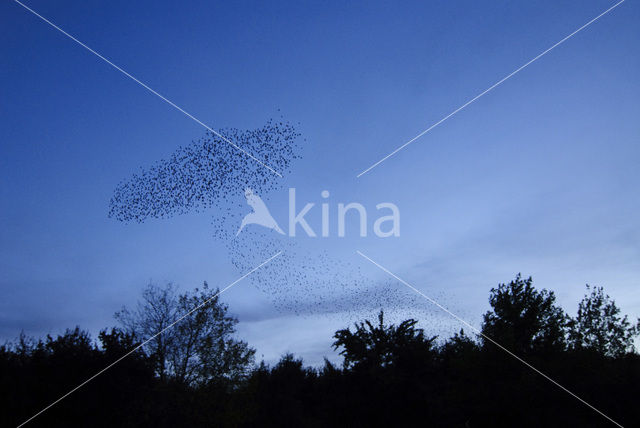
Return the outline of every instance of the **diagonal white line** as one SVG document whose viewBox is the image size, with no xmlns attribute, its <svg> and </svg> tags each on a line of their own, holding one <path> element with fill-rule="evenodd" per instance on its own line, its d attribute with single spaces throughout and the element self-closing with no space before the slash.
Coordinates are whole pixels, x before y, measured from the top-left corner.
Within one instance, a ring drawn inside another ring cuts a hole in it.
<svg viewBox="0 0 640 428">
<path fill-rule="evenodd" d="M 480 330 L 452 312 L 413 286 L 361 252 L 356 250 L 358 254 L 403 284 L 408 287 L 451 316 L 486 339 L 511 356 L 558 387 L 578 400 L 617 426 L 623 428 L 620 424 L 560 384 L 500 344 L 486 335 Z"/>
<path fill-rule="evenodd" d="M 622 0 L 617 3 L 594 18 L 567 36 L 532 59 L 494 84 L 487 89 L 468 101 L 464 104 L 438 121 L 384 157 L 357 175 L 357 179 L 371 170 L 424 135 L 477 100 L 531 64 L 587 27 L 623 3 L 626 0 Z"/>
<path fill-rule="evenodd" d="M 19 428 L 28 423 L 67 397 L 93 380 L 117 364 L 142 347 L 163 333 L 168 330 L 188 316 L 205 306 L 212 300 L 266 264 L 280 255 L 283 251 L 280 251 L 243 275 L 221 290 L 212 297 L 208 299 L 175 321 L 134 348 L 118 359 L 95 374 L 65 394 L 50 404 L 28 419 L 21 423 L 18 427 Z"/>
<path fill-rule="evenodd" d="M 268 165 L 240 147 L 230 140 L 198 119 L 194 116 L 165 97 L 106 58 L 88 46 L 53 23 L 32 9 L 17 0 L 14 1 L 49 25 L 63 34 L 105 62 L 155 95 L 167 103 L 208 130 L 229 144 L 278 176 L 282 178 L 281 174 Z"/>
</svg>

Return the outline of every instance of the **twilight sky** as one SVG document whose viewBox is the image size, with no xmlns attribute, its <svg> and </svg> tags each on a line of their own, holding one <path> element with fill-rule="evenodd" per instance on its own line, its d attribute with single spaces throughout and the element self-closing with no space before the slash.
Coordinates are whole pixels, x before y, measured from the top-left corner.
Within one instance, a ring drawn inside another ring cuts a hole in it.
<svg viewBox="0 0 640 428">
<path fill-rule="evenodd" d="M 302 157 L 282 180 L 283 190 L 264 196 L 280 226 L 287 225 L 287 187 L 295 187 L 299 204 L 316 203 L 307 220 L 319 232 L 321 202 L 328 202 L 333 216 L 339 202 L 360 202 L 367 208 L 369 237 L 357 238 L 357 224 L 348 222 L 347 238 L 337 238 L 337 223 L 332 220 L 330 238 L 295 238 L 297 249 L 329 253 L 377 287 L 404 288 L 354 252 L 360 250 L 478 327 L 490 288 L 521 273 L 533 276 L 535 286 L 554 290 L 564 308 L 573 315 L 586 283 L 603 286 L 629 316 L 640 317 L 640 119 L 640 4 L 629 0 L 361 178 L 358 173 L 616 3 L 608 0 L 556 2 L 476 1 L 396 3 L 390 2 L 156 2 L 30 1 L 24 3 L 215 129 L 230 127 L 253 129 L 280 115 L 297 126 L 304 139 Z M 206 130 L 13 2 L 0 2 L 0 243 L 0 339 L 14 339 L 22 330 L 32 335 L 55 334 L 77 324 L 94 332 L 115 323 L 111 315 L 123 305 L 133 305 L 146 282 L 176 282 L 185 291 L 206 282 L 221 289 L 244 273 L 232 266 L 226 246 L 212 236 L 215 213 L 192 213 L 169 219 L 126 224 L 107 218 L 109 200 L 119 182 L 204 135 Z M 313 364 L 331 355 L 330 336 L 354 317 L 329 310 L 300 315 L 276 310 L 271 299 L 247 280 L 236 285 L 221 297 L 240 320 L 238 333 L 270 361 L 291 350 Z M 419 316 L 425 329 L 442 335 L 461 327 L 421 299 L 392 304 L 398 316 Z M 379 202 L 394 202 L 401 212 L 401 237 L 380 239 L 371 234 Z M 364 306 L 373 311 L 384 305 L 371 298 L 363 298 Z M 324 189 L 331 193 L 326 201 L 320 195 Z"/>
</svg>

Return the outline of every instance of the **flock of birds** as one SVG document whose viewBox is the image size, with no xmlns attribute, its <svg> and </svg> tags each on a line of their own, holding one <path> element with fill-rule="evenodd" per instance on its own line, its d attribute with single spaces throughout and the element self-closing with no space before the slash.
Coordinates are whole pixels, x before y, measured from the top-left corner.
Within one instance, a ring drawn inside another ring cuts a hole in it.
<svg viewBox="0 0 640 428">
<path fill-rule="evenodd" d="M 248 186 L 259 194 L 265 194 L 282 187 L 282 180 L 272 170 L 282 174 L 289 172 L 292 161 L 297 158 L 299 134 L 290 123 L 270 120 L 264 127 L 251 131 L 243 131 L 233 128 L 220 131 L 220 135 L 242 148 L 244 153 L 208 130 L 204 137 L 188 146 L 180 147 L 167 159 L 160 160 L 147 169 L 142 168 L 130 178 L 121 182 L 116 188 L 109 204 L 109 216 L 123 222 L 143 222 L 150 218 L 166 218 L 190 212 L 199 212 L 213 208 L 222 209 L 223 213 L 232 213 L 240 206 L 238 196 Z M 271 170 L 250 158 L 247 153 L 263 161 Z M 217 227 L 215 232 L 224 237 L 224 231 Z"/>
<path fill-rule="evenodd" d="M 169 158 L 158 161 L 148 168 L 144 168 L 117 186 L 110 201 L 109 217 L 124 222 L 142 222 L 151 218 L 165 218 L 192 212 L 212 213 L 212 236 L 227 247 L 231 263 L 243 274 L 253 269 L 278 252 L 282 253 L 246 278 L 270 299 L 277 310 L 283 313 L 303 316 L 326 315 L 338 317 L 348 323 L 365 318 L 373 319 L 377 311 L 384 309 L 386 319 L 393 323 L 409 318 L 428 320 L 430 330 L 441 330 L 445 327 L 438 310 L 412 291 L 392 280 L 380 280 L 364 274 L 360 266 L 330 255 L 326 250 L 315 250 L 295 239 L 258 225 L 251 225 L 237 233 L 243 217 L 250 211 L 245 199 L 245 189 L 250 188 L 267 202 L 271 193 L 282 189 L 284 180 L 215 134 L 208 132 L 203 138 L 187 146 L 179 147 Z M 219 131 L 223 136 L 282 174 L 290 172 L 293 161 L 300 158 L 301 134 L 289 122 L 269 120 L 262 128 L 249 131 L 230 129 Z"/>
</svg>

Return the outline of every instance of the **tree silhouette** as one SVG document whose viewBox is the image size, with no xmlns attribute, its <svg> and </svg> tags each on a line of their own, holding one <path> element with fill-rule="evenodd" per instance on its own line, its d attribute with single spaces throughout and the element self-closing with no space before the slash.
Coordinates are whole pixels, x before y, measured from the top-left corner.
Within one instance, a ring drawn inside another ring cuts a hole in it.
<svg viewBox="0 0 640 428">
<path fill-rule="evenodd" d="M 219 301 L 216 290 L 210 289 L 205 281 L 203 288 L 179 294 L 172 283 L 162 288 L 151 283 L 144 289 L 142 299 L 135 310 L 124 308 L 114 315 L 127 331 L 140 341 L 153 336 L 164 329 L 168 330 L 158 335 L 145 346 L 154 363 L 155 370 L 161 381 L 170 380 L 183 384 L 203 384 L 218 378 L 235 382 L 246 376 L 255 352 L 244 341 L 236 340 L 233 336 L 237 319 L 227 315 L 227 306 Z M 199 308 L 189 315 L 184 316 L 196 308 Z"/>
<path fill-rule="evenodd" d="M 587 294 L 590 290 L 592 293 L 585 295 L 579 305 L 577 316 L 570 321 L 570 331 L 569 335 L 571 346 L 575 349 L 587 349 L 608 357 L 618 357 L 634 350 L 633 340 L 640 335 L 640 319 L 633 326 L 629 321 L 627 316 L 621 317 L 619 308 L 611 298 L 605 294 L 602 287 L 591 287 L 587 285 Z"/>
<path fill-rule="evenodd" d="M 533 281 L 531 277 L 523 279 L 519 273 L 514 280 L 507 284 L 501 284 L 496 288 L 491 289 L 489 300 L 492 310 L 485 313 L 482 326 L 482 333 L 519 355 L 556 352 L 566 349 L 566 335 L 568 320 L 562 308 L 556 305 L 554 292 L 545 290 L 538 291 L 532 286 Z M 484 341 L 485 346 L 494 347 L 488 341 Z"/>
<path fill-rule="evenodd" d="M 413 319 L 405 320 L 397 326 L 393 325 L 385 326 L 384 321 L 384 312 L 381 310 L 378 316 L 378 324 L 374 326 L 369 320 L 355 324 L 355 331 L 353 332 L 349 329 L 340 330 L 335 333 L 333 345 L 334 349 L 342 348 L 340 355 L 344 357 L 343 364 L 344 368 L 350 369 L 387 367 L 402 361 L 408 354 L 415 357 L 431 355 L 432 351 L 432 343 L 436 338 L 435 336 L 429 339 L 425 338 L 423 329 L 415 328 L 418 321 Z"/>
<path fill-rule="evenodd" d="M 200 316 L 187 317 L 169 330 L 173 333 L 138 350 L 36 419 L 38 426 L 138 427 L 209 426 L 234 427 L 407 426 L 420 425 L 438 427 L 518 426 L 522 427 L 607 426 L 601 416 L 499 349 L 460 332 L 438 344 L 410 319 L 393 326 L 386 324 L 381 310 L 376 320 L 365 320 L 335 332 L 333 345 L 343 358 L 341 367 L 326 360 L 322 368 L 305 367 L 301 359 L 287 353 L 274 365 L 249 365 L 253 350 L 231 337 L 236 320 L 226 314 L 227 309 L 209 288 L 181 294 L 173 287 L 148 286 L 136 311 L 122 310 L 118 317 L 129 328 L 101 330 L 97 342 L 79 327 L 37 340 L 21 334 L 17 341 L 0 345 L 0 426 L 16 426 L 141 343 L 146 333 L 156 334 L 156 328 L 165 327 L 205 302 Z M 524 280 L 518 275 L 515 280 L 491 290 L 491 311 L 486 312 L 482 330 L 503 345 L 526 356 L 526 360 L 624 426 L 633 426 L 640 417 L 640 408 L 636 405 L 640 375 L 640 358 L 631 345 L 638 330 L 600 288 L 591 289 L 580 304 L 577 317 L 569 322 L 550 292 L 533 289 L 531 278 Z"/>
</svg>

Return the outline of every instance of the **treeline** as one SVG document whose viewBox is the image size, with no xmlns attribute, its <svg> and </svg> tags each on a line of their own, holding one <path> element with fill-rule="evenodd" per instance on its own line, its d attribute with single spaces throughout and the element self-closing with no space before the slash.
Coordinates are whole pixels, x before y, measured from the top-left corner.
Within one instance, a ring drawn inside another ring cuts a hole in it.
<svg viewBox="0 0 640 428">
<path fill-rule="evenodd" d="M 305 426 L 310 427 L 339 426 L 529 427 L 552 426 L 615 426 L 607 417 L 624 426 L 637 426 L 640 416 L 640 357 L 632 346 L 640 331 L 640 321 L 632 324 L 602 288 L 588 288 L 575 317 L 569 317 L 557 303 L 553 292 L 534 288 L 531 279 L 519 277 L 490 291 L 491 310 L 484 314 L 480 335 L 461 332 L 444 341 L 426 334 L 412 318 L 397 325 L 386 324 L 382 310 L 376 320 L 362 322 L 334 333 L 334 346 L 343 358 L 341 366 L 326 361 L 322 368 L 307 367 L 293 355 L 286 355 L 274 366 L 254 362 L 255 351 L 234 336 L 237 320 L 227 314 L 227 308 L 208 286 L 180 295 L 173 286 L 147 286 L 137 307 L 117 312 L 119 326 L 101 332 L 96 341 L 79 328 L 38 340 L 21 335 L 16 341 L 0 347 L 0 426 L 17 426 L 104 368 L 110 368 L 29 422 L 32 426 L 129 427 Z"/>
</svg>

